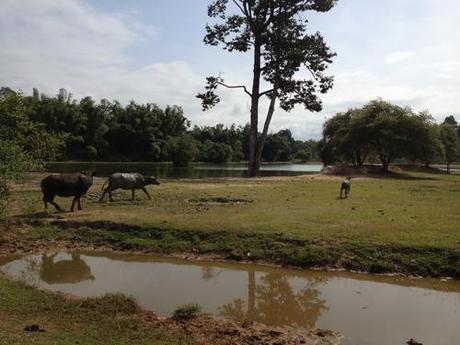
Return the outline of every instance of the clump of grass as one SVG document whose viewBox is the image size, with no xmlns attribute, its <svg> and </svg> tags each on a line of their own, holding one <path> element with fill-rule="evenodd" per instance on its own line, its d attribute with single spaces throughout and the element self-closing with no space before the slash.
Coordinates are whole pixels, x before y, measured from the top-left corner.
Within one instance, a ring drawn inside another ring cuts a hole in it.
<svg viewBox="0 0 460 345">
<path fill-rule="evenodd" d="M 115 315 L 119 314 L 126 315 L 131 315 L 135 313 L 139 309 L 134 299 L 126 296 L 122 294 L 107 294 L 102 297 L 88 298 L 77 302 L 79 308 L 87 311 L 91 311 L 107 315 Z"/>
<path fill-rule="evenodd" d="M 190 320 L 197 317 L 201 312 L 201 308 L 200 305 L 196 304 L 188 304 L 181 306 L 176 309 L 175 310 L 173 314 L 173 319 L 180 321 L 185 321 Z"/>
</svg>

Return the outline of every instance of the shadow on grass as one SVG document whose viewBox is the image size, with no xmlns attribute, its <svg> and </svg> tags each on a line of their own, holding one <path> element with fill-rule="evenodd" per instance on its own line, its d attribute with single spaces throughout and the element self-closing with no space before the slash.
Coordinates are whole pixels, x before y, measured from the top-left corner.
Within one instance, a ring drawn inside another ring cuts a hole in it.
<svg viewBox="0 0 460 345">
<path fill-rule="evenodd" d="M 394 172 L 390 171 L 381 175 L 373 176 L 371 177 L 383 178 L 387 178 L 401 180 L 408 180 L 427 181 L 435 181 L 440 180 L 440 178 L 427 176 L 415 176 L 409 173 L 403 172 Z"/>
<path fill-rule="evenodd" d="M 64 219 L 63 215 L 73 213 L 69 210 L 65 210 L 61 211 L 43 211 L 28 213 L 20 214 L 12 216 L 11 218 L 16 219 L 51 219 L 49 218 L 56 219 Z"/>
</svg>

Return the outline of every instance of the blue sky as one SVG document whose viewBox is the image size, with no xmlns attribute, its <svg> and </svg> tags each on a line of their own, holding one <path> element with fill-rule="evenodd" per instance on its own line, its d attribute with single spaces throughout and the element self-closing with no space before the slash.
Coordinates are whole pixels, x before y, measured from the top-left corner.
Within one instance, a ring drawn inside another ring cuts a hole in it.
<svg viewBox="0 0 460 345">
<path fill-rule="evenodd" d="M 214 47 L 207 47 L 202 43 L 208 0 L 59 0 L 1 0 L 0 5 L 0 78 L 2 84 L 30 93 L 34 86 L 46 94 L 55 94 L 60 87 L 65 87 L 77 97 L 91 95 L 96 98 L 117 99 L 121 101 L 153 102 L 161 105 L 174 104 L 181 105 L 192 122 L 199 125 L 230 124 L 243 124 L 248 121 L 249 99 L 235 89 L 222 91 L 222 103 L 210 112 L 202 113 L 198 100 L 194 96 L 202 87 L 205 76 L 220 73 L 230 82 L 249 84 L 251 68 L 249 55 L 230 54 Z M 290 128 L 298 139 L 320 138 L 323 121 L 335 113 L 379 97 L 403 105 L 409 105 L 417 111 L 428 110 L 439 120 L 450 114 L 460 117 L 460 31 L 458 27 L 460 4 L 459 0 L 341 0 L 333 10 L 325 14 L 308 13 L 311 31 L 321 31 L 337 56 L 329 72 L 335 76 L 335 88 L 324 97 L 324 110 L 320 113 L 310 113 L 299 107 L 289 114 L 277 109 L 273 122 L 272 130 Z"/>
</svg>

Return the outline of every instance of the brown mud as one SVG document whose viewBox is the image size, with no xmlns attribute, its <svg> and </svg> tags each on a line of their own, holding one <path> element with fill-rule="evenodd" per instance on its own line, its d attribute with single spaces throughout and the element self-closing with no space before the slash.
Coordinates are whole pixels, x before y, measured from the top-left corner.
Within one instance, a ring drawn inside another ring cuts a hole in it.
<svg viewBox="0 0 460 345">
<path fill-rule="evenodd" d="M 220 319 L 207 315 L 202 315 L 188 321 L 184 322 L 165 317 L 161 317 L 146 311 L 143 315 L 144 322 L 150 325 L 164 329 L 176 334 L 183 334 L 190 335 L 200 344 L 237 345 L 298 345 L 302 344 L 309 345 L 337 345 L 341 343 L 342 337 L 337 333 L 328 330 L 300 331 L 285 327 L 269 327 L 258 323 L 247 321 L 235 321 L 224 319 Z"/>
</svg>

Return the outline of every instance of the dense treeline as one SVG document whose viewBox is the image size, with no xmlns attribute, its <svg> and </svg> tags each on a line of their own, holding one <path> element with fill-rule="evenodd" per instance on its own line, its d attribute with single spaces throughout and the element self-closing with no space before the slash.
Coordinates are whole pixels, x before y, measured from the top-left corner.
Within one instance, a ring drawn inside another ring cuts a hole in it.
<svg viewBox="0 0 460 345">
<path fill-rule="evenodd" d="M 250 126 L 225 126 L 221 124 L 192 128 L 181 107 L 169 106 L 163 109 L 152 103 L 138 104 L 133 101 L 126 105 L 104 99 L 98 102 L 89 97 L 76 100 L 62 88 L 56 96 L 41 95 L 35 88 L 31 96 L 25 96 L 8 88 L 0 88 L 0 105 L 2 109 L 2 133 L 3 147 L 21 144 L 25 151 L 32 152 L 38 147 L 43 147 L 45 152 L 52 152 L 43 159 L 106 161 L 169 161 L 179 165 L 185 165 L 193 161 L 220 163 L 235 161 L 248 161 Z M 453 116 L 448 116 L 442 124 L 437 124 L 428 112 L 415 113 L 408 107 L 400 107 L 381 100 L 375 100 L 361 108 L 350 109 L 346 112 L 337 114 L 324 124 L 322 141 L 300 141 L 293 138 L 291 131 L 287 129 L 268 135 L 262 155 L 265 162 L 310 161 L 321 161 L 327 164 L 341 163 L 362 166 L 366 162 L 381 162 L 385 170 L 396 160 L 404 160 L 410 162 L 420 162 L 427 166 L 433 163 L 446 163 L 449 170 L 451 164 L 460 159 L 460 127 Z M 19 125 L 10 119 L 18 116 L 25 125 Z M 45 149 L 52 146 L 53 150 Z"/>
<path fill-rule="evenodd" d="M 177 106 L 169 106 L 163 109 L 152 103 L 138 104 L 133 101 L 126 105 L 104 99 L 98 103 L 89 96 L 76 101 L 65 89 L 61 89 L 57 95 L 52 97 L 42 94 L 35 88 L 31 96 L 25 96 L 8 88 L 2 88 L 3 99 L 9 95 L 21 100 L 29 120 L 49 133 L 62 139 L 63 143 L 59 160 L 132 161 L 171 161 L 178 165 L 185 165 L 192 161 L 210 162 L 219 163 L 248 160 L 249 152 L 249 125 L 225 127 L 222 123 L 212 127 L 191 127 L 190 121 L 186 118 L 182 109 Z M 288 129 L 268 136 L 263 155 L 264 161 L 289 161 L 296 159 L 303 161 L 319 160 L 318 142 L 295 140 Z"/>
<path fill-rule="evenodd" d="M 338 113 L 324 124 L 321 145 L 321 160 L 327 164 L 342 163 L 363 166 L 365 162 L 371 162 L 380 161 L 385 171 L 387 171 L 390 163 L 403 159 L 409 162 L 420 162 L 428 167 L 433 163 L 445 162 L 449 171 L 451 164 L 460 158 L 460 128 L 452 115 L 447 117 L 442 124 L 437 124 L 428 112 L 415 113 L 408 107 L 401 107 L 382 100 L 375 100 L 360 108 L 350 109 L 344 113 Z"/>
</svg>

